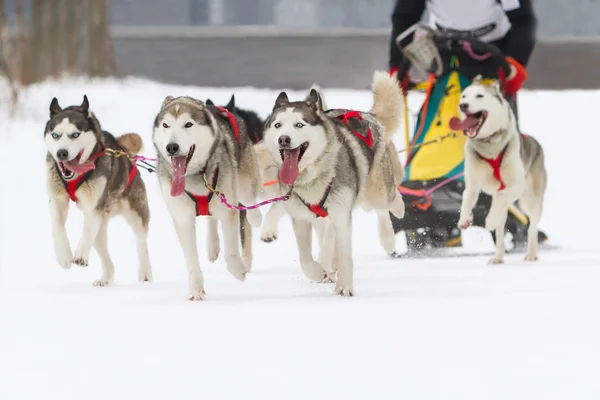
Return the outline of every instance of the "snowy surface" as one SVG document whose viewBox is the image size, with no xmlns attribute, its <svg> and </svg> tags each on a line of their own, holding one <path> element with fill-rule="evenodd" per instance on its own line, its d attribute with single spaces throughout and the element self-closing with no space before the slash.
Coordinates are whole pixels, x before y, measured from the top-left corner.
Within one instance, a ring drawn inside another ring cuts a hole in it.
<svg viewBox="0 0 600 400">
<path fill-rule="evenodd" d="M 256 240 L 254 270 L 242 284 L 227 273 L 222 257 L 212 265 L 206 260 L 204 220 L 198 219 L 200 260 L 206 277 L 207 301 L 192 303 L 185 300 L 187 278 L 183 257 L 154 175 L 144 173 L 152 216 L 149 243 L 155 283 L 142 285 L 136 282 L 137 262 L 133 235 L 121 218 L 111 221 L 108 244 L 116 267 L 114 287 L 92 288 L 92 281 L 100 276 L 99 260 L 93 251 L 88 268 L 59 269 L 54 260 L 44 174 L 45 150 L 42 137 L 51 98 L 56 95 L 62 105 L 79 104 L 85 92 L 104 129 L 117 134 L 133 131 L 143 135 L 146 155 L 154 155 L 150 127 L 165 95 L 189 95 L 223 104 L 234 91 L 239 105 L 255 109 L 266 117 L 279 91 L 182 87 L 131 79 L 123 81 L 68 81 L 42 84 L 24 92 L 16 116 L 9 118 L 5 108 L 0 116 L 0 166 L 3 170 L 0 200 L 0 399 L 304 399 L 600 399 L 600 320 L 600 249 L 596 235 L 600 220 L 596 210 L 600 193 L 597 177 L 598 137 L 596 119 L 599 91 L 523 92 L 520 98 L 522 130 L 538 138 L 545 148 L 550 179 L 541 227 L 561 250 L 541 252 L 541 260 L 534 264 L 522 262 L 522 255 L 507 255 L 504 266 L 487 266 L 487 256 L 449 259 L 390 260 L 378 244 L 375 215 L 356 210 L 354 222 L 355 298 L 333 297 L 331 284 L 311 284 L 301 273 L 290 223 L 283 219 L 279 239 L 270 245 Z M 329 107 L 370 109 L 371 97 L 367 91 L 331 90 L 324 91 Z M 489 233 L 473 227 L 465 233 L 466 248 L 475 251 L 493 249 Z M 76 245 L 82 226 L 82 215 L 72 206 L 67 227 L 72 246 Z M 421 95 L 410 97 L 411 111 L 416 112 Z M 401 235 L 397 236 L 398 250 L 406 249 Z M 400 131 L 395 140 L 402 149 L 403 137 Z M 290 92 L 290 98 L 299 98 L 306 93 Z"/>
</svg>

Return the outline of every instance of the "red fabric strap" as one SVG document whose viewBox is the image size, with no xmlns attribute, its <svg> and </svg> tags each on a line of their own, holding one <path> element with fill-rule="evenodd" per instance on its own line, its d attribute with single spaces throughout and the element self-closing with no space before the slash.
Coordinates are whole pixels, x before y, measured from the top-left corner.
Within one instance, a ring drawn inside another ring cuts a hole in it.
<svg viewBox="0 0 600 400">
<path fill-rule="evenodd" d="M 239 144 L 240 140 L 240 136 L 239 129 L 237 122 L 231 112 L 223 107 L 219 106 L 215 107 L 220 110 L 228 119 L 232 127 L 232 129 L 235 135 L 238 142 Z"/>
<path fill-rule="evenodd" d="M 319 204 L 311 204 L 313 205 L 308 205 L 310 211 L 317 215 L 319 217 L 324 218 L 328 216 L 328 212 Z"/>
<path fill-rule="evenodd" d="M 508 144 L 502 151 L 495 159 L 487 158 L 478 153 L 477 153 L 480 158 L 486 162 L 492 167 L 493 173 L 494 178 L 500 182 L 500 186 L 498 190 L 500 191 L 505 190 L 506 186 L 501 176 L 500 167 L 505 153 L 508 146 Z"/>
<path fill-rule="evenodd" d="M 211 215 L 209 211 L 209 204 L 213 196 L 213 192 L 210 192 L 206 195 L 196 195 L 188 191 L 184 192 L 195 202 L 196 206 L 196 216 L 207 216 Z M 216 189 L 218 181 L 218 176 L 219 170 L 218 166 L 213 172 L 212 183 L 212 187 Z"/>
<path fill-rule="evenodd" d="M 342 120 L 343 123 L 348 124 L 350 118 L 357 118 L 361 120 L 365 120 L 364 119 L 359 111 L 349 111 L 344 114 L 338 116 L 338 118 Z M 367 137 L 364 136 L 357 131 L 353 131 L 354 135 L 356 136 L 366 143 L 369 148 L 372 148 L 373 144 L 373 139 L 371 130 L 367 127 Z"/>
</svg>

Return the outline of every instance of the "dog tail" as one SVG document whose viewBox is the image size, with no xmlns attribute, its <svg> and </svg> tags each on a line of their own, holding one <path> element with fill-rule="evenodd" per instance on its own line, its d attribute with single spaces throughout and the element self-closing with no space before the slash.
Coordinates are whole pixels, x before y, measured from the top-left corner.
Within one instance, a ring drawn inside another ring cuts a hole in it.
<svg viewBox="0 0 600 400">
<path fill-rule="evenodd" d="M 318 92 L 321 100 L 321 106 L 323 110 L 327 110 L 329 109 L 327 106 L 323 97 L 321 86 L 316 83 L 313 83 L 309 90 L 309 92 L 313 89 Z"/>
<path fill-rule="evenodd" d="M 128 133 L 118 137 L 116 139 L 120 146 L 121 146 L 127 151 L 133 154 L 137 154 L 142 150 L 143 142 L 141 136 L 135 133 Z"/>
<path fill-rule="evenodd" d="M 403 98 L 401 90 L 396 79 L 392 77 L 385 71 L 375 71 L 372 84 L 373 96 L 373 106 L 370 113 L 374 115 L 384 128 L 385 132 L 384 138 L 386 143 L 390 142 L 393 135 L 399 127 L 403 113 Z"/>
</svg>

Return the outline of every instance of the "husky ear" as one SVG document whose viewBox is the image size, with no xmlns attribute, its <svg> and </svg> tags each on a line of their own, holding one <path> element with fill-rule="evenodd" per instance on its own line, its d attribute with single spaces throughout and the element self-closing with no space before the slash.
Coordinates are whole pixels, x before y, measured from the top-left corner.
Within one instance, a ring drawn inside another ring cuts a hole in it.
<svg viewBox="0 0 600 400">
<path fill-rule="evenodd" d="M 214 102 L 210 99 L 207 99 L 205 103 L 205 104 L 210 106 L 214 106 Z"/>
<path fill-rule="evenodd" d="M 233 93 L 228 103 L 225 107 L 228 110 L 232 112 L 235 110 L 235 96 Z"/>
<path fill-rule="evenodd" d="M 167 105 L 172 101 L 174 100 L 174 97 L 172 96 L 166 96 L 162 103 L 161 108 L 163 108 Z"/>
<path fill-rule="evenodd" d="M 276 99 L 274 109 L 285 105 L 290 103 L 287 95 L 285 92 L 281 92 Z"/>
<path fill-rule="evenodd" d="M 87 114 L 89 110 L 89 102 L 87 97 L 84 93 L 82 104 L 81 103 L 80 108 L 84 114 Z"/>
<path fill-rule="evenodd" d="M 314 105 L 318 110 L 323 110 L 321 97 L 318 91 L 314 88 L 313 87 L 310 91 L 310 92 L 305 101 L 310 105 Z"/>
<path fill-rule="evenodd" d="M 50 117 L 51 117 L 62 111 L 62 109 L 56 97 L 55 96 L 52 100 L 49 108 L 50 112 Z"/>
<path fill-rule="evenodd" d="M 479 84 L 481 83 L 481 81 L 483 78 L 481 74 L 479 74 L 473 78 L 472 83 Z"/>
</svg>

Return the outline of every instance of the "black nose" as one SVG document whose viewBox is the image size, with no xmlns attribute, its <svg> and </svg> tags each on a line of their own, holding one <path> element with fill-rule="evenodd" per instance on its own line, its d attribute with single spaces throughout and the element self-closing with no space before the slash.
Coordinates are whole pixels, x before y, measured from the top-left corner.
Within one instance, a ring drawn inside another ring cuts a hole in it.
<svg viewBox="0 0 600 400">
<path fill-rule="evenodd" d="M 282 147 L 289 147 L 291 143 L 291 139 L 289 136 L 285 135 L 279 137 L 278 142 L 281 148 Z"/>
<path fill-rule="evenodd" d="M 468 103 L 461 103 L 459 106 L 461 111 L 467 111 L 469 107 Z"/>
<path fill-rule="evenodd" d="M 68 160 L 68 151 L 65 149 L 59 149 L 56 154 L 58 159 L 62 161 L 64 161 Z"/>
<path fill-rule="evenodd" d="M 166 149 L 169 155 L 173 155 L 177 153 L 179 150 L 180 146 L 176 143 L 169 143 L 168 145 L 167 143 Z"/>
</svg>

